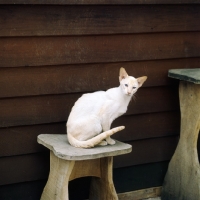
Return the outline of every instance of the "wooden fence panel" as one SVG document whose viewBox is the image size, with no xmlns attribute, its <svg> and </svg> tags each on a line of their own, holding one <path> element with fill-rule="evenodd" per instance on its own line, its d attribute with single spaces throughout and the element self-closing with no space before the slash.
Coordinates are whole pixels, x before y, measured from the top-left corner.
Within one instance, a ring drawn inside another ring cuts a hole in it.
<svg viewBox="0 0 200 200">
<path fill-rule="evenodd" d="M 71 110 L 71 109 L 75 102 L 82 94 L 76 93 L 78 94 L 49 95 L 45 96 L 27 97 L 16 98 L 2 99 L 0 101 L 0 127 L 18 126 L 23 125 L 28 125 L 61 122 L 66 121 Z M 179 105 L 178 94 L 178 87 L 153 87 L 151 88 L 141 88 L 137 93 L 130 104 L 126 115 L 138 114 L 147 113 L 169 111 L 177 110 Z"/>
<path fill-rule="evenodd" d="M 156 184 L 162 184 L 162 179 L 166 170 L 159 168 L 151 168 L 154 164 L 158 166 L 165 162 L 165 168 L 175 149 L 179 138 L 180 124 L 180 117 L 178 91 L 178 80 L 174 80 L 167 77 L 168 70 L 172 68 L 199 68 L 200 56 L 200 3 L 196 0 L 184 0 L 179 2 L 170 0 L 151 0 L 147 1 L 141 0 L 105 0 L 66 1 L 60 0 L 33 0 L 28 1 L 20 0 L 14 0 L 8 1 L 0 0 L 0 142 L 0 197 L 8 195 L 8 189 L 12 188 L 12 194 L 16 194 L 17 189 L 21 193 L 20 188 L 42 180 L 46 180 L 49 172 L 49 151 L 37 143 L 36 138 L 40 133 L 51 133 L 66 134 L 65 124 L 74 102 L 84 93 L 108 89 L 119 85 L 118 79 L 119 67 L 125 67 L 128 73 L 136 77 L 145 75 L 149 77 L 144 85 L 137 93 L 130 104 L 128 111 L 125 115 L 115 121 L 112 126 L 125 125 L 126 129 L 112 137 L 131 144 L 133 148 L 132 153 L 122 156 L 116 157 L 114 161 L 114 171 L 118 171 L 119 179 L 115 179 L 117 187 L 125 191 L 136 189 L 141 189 L 145 187 L 155 185 L 154 179 L 146 178 L 146 172 L 153 176 L 158 174 Z M 149 183 L 140 183 L 140 179 Z M 38 193 L 42 191 L 34 186 Z M 27 199 L 27 195 L 18 199 Z M 139 179 L 135 180 L 137 171 Z"/>
<path fill-rule="evenodd" d="M 16 97 L 40 95 L 73 93 L 82 92 L 91 92 L 101 90 L 106 90 L 113 87 L 118 87 L 119 83 L 119 79 L 118 79 L 120 67 L 124 67 L 128 73 L 128 74 L 137 78 L 144 75 L 149 76 L 143 87 L 148 87 L 172 85 L 175 85 L 175 80 L 168 77 L 168 69 L 189 68 L 199 68 L 200 58 L 187 58 L 185 59 L 159 60 L 153 61 L 131 62 L 116 63 L 100 64 L 55 66 L 28 67 L 10 68 L 0 68 L 0 98 L 11 97 Z"/>
<path fill-rule="evenodd" d="M 28 155 L 4 157 L 0 159 L 0 168 L 1 174 L 0 185 L 12 184 L 20 182 L 41 180 L 42 179 L 47 178 L 49 170 L 49 153 L 45 154 L 45 153 L 41 154 L 35 153 L 37 154 L 28 154 Z M 177 136 L 171 136 L 166 138 L 159 138 L 144 140 L 135 141 L 129 142 L 133 147 L 133 151 L 126 155 L 115 157 L 114 162 L 114 168 L 125 167 L 135 165 L 143 164 L 151 162 L 158 162 L 162 161 L 167 160 L 171 157 L 177 144 L 178 138 Z"/>
<path fill-rule="evenodd" d="M 49 153 L 43 154 L 39 153 L 41 154 L 35 154 L 10 157 L 5 157 L 0 159 L 0 170 L 1 174 L 0 185 L 5 185 L 15 183 L 40 180 L 48 177 L 49 171 Z"/>
<path fill-rule="evenodd" d="M 76 0 L 76 2 L 73 1 L 75 0 L 65 0 L 67 1 L 59 0 L 31 0 L 27 1 L 21 0 L 8 0 L 10 1 L 4 0 L 0 0 L 0 4 L 15 4 L 13 5 L 20 4 L 24 5 L 28 4 L 39 5 L 37 4 L 46 5 L 88 5 L 136 5 L 145 4 L 149 5 L 154 4 L 199 4 L 199 1 L 197 0 L 187 0 L 177 1 L 179 2 L 172 0 L 148 0 L 150 1 L 138 0 L 133 1 L 131 0 L 83 0 L 85 1 L 80 0 Z"/>
<path fill-rule="evenodd" d="M 34 37 L 0 38 L 0 67 L 13 67 L 30 66 L 53 65 L 58 65 L 92 63 L 118 62 L 129 61 L 136 61 L 179 58 L 200 57 L 200 34 L 197 32 L 185 32 L 181 33 L 167 33 L 145 34 L 123 35 L 116 35 L 86 36 L 78 37 L 74 36 L 68 37 Z"/>
<path fill-rule="evenodd" d="M 142 114 L 138 115 L 123 116 L 114 121 L 112 127 L 123 125 L 126 127 L 123 131 L 115 134 L 112 137 L 117 140 L 126 142 L 136 140 L 147 139 L 159 137 L 165 137 L 173 135 L 178 135 L 180 130 L 180 116 L 179 112 L 165 112 L 161 113 Z M 62 123 L 49 124 L 26 126 L 19 127 L 1 128 L 0 131 L 0 157 L 28 154 L 46 151 L 47 149 L 37 143 L 37 136 L 40 134 L 66 134 L 66 122 Z"/>
<path fill-rule="evenodd" d="M 117 6 L 101 5 L 95 6 L 34 6 L 30 5 L 18 6 L 2 6 L 0 8 L 0 23 L 1 29 L 0 36 L 4 37 L 17 36 L 44 36 L 77 35 L 88 35 L 111 34 L 147 33 L 156 32 L 169 32 L 192 31 L 200 31 L 199 20 L 200 22 L 200 6 L 196 5 L 158 5 L 146 6 L 142 5 L 138 6 L 129 6 L 131 5 Z"/>
<path fill-rule="evenodd" d="M 157 163 L 153 163 L 146 165 L 139 165 L 123 168 L 115 168 L 113 171 L 113 178 L 115 187 L 118 193 L 120 193 L 152 187 L 152 183 L 155 186 L 159 186 L 161 185 L 167 170 L 168 162 L 161 162 Z M 36 181 L 32 181 L 8 185 L 4 186 L 0 186 L 0 199 L 3 200 L 13 199 L 28 200 L 26 199 L 33 200 L 40 199 L 43 189 L 46 183 L 46 179 Z M 89 195 L 90 181 L 90 177 L 86 177 L 78 179 L 69 182 L 69 200 L 75 200 L 80 199 L 78 200 L 88 199 Z M 152 179 L 152 182 L 148 181 Z"/>
</svg>

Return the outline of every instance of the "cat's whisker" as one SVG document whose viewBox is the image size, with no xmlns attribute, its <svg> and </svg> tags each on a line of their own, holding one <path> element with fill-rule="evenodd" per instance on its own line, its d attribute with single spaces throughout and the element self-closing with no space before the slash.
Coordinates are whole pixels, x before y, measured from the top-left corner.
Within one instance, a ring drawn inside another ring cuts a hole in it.
<svg viewBox="0 0 200 200">
<path fill-rule="evenodd" d="M 137 96 L 138 95 L 134 94 L 131 99 L 131 102 L 133 100 L 135 102 L 137 98 Z"/>
</svg>

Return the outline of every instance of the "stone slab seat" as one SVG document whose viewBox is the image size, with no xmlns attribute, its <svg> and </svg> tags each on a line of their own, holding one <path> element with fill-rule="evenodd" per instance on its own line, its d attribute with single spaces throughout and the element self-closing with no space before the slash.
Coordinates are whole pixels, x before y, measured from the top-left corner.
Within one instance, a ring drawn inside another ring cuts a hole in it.
<svg viewBox="0 0 200 200">
<path fill-rule="evenodd" d="M 196 84 L 200 84 L 200 68 L 195 68 L 191 69 L 173 69 L 169 70 L 168 75 L 169 77 L 181 80 L 182 81 L 186 81 L 191 82 Z"/>
<path fill-rule="evenodd" d="M 70 145 L 67 139 L 67 134 L 40 134 L 37 139 L 38 143 L 50 149 L 50 171 L 48 180 L 41 197 L 41 200 L 68 200 L 68 182 L 76 178 L 87 176 L 93 176 L 90 191 L 90 200 L 116 200 L 118 199 L 112 179 L 113 157 L 114 156 L 125 154 L 131 152 L 132 146 L 128 144 L 123 143 L 116 140 L 116 145 L 98 146 L 90 149 L 76 148 Z"/>
</svg>

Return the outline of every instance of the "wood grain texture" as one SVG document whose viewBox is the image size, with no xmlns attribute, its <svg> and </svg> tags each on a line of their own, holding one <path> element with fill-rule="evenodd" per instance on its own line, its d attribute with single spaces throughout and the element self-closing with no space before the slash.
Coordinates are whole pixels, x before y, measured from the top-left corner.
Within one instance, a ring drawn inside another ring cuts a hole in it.
<svg viewBox="0 0 200 200">
<path fill-rule="evenodd" d="M 178 82 L 167 77 L 168 70 L 174 68 L 199 68 L 200 58 L 200 0 L 184 0 L 179 2 L 170 0 L 134 0 L 92 0 L 64 0 L 33 0 L 28 1 L 22 0 L 0 0 L 0 137 L 0 199 L 4 200 L 11 199 L 29 200 L 39 199 L 44 183 L 38 188 L 38 184 L 30 184 L 47 178 L 49 170 L 49 155 L 46 149 L 36 143 L 36 136 L 42 133 L 56 134 L 65 133 L 65 124 L 71 108 L 76 100 L 84 93 L 107 89 L 118 85 L 118 73 L 120 67 L 125 67 L 129 74 L 136 76 L 148 75 L 148 80 L 137 94 L 136 99 L 131 102 L 127 114 L 114 122 L 112 126 L 123 125 L 127 126 L 123 133 L 115 134 L 114 138 L 133 144 L 133 153 L 126 156 L 115 157 L 114 181 L 118 191 L 128 191 L 140 189 L 162 184 L 163 178 L 167 168 L 168 161 L 171 157 L 176 147 L 179 136 L 180 125 L 179 102 L 177 88 Z M 72 183 L 72 196 L 76 199 L 83 198 L 82 192 L 73 191 L 78 186 L 85 185 L 86 181 L 81 184 Z M 160 167 L 163 161 L 167 161 L 164 167 Z"/>
<path fill-rule="evenodd" d="M 176 135 L 174 136 L 165 137 L 159 138 L 154 138 L 150 139 L 133 141 L 129 142 L 128 143 L 132 145 L 132 152 L 128 154 L 121 156 L 114 157 L 114 167 L 117 168 L 122 167 L 135 165 L 144 164 L 163 161 L 170 160 L 175 150 L 178 143 L 179 138 L 180 137 Z"/>
<path fill-rule="evenodd" d="M 122 131 L 124 132 L 114 134 L 112 137 L 120 141 L 124 141 L 125 142 L 135 140 L 147 139 L 159 137 L 164 137 L 174 135 L 178 135 L 180 131 L 180 116 L 179 111 L 174 111 L 170 112 L 161 112 L 146 114 L 134 115 L 133 117 L 132 115 L 128 116 L 124 116 L 115 120 L 112 125 L 112 127 L 123 125 L 125 126 L 125 130 Z"/>
<path fill-rule="evenodd" d="M 164 178 L 164 176 L 167 170 L 168 160 L 167 162 L 151 163 L 152 164 L 143 165 L 139 165 L 123 168 L 117 168 L 113 170 L 113 177 L 116 189 L 118 193 L 126 191 L 131 191 L 143 189 L 152 187 L 152 185 L 157 186 L 161 186 Z"/>
<path fill-rule="evenodd" d="M 200 177 L 199 160 L 197 145 L 199 139 L 200 121 L 200 109 L 199 111 L 200 103 L 200 85 L 196 84 L 186 81 L 181 81 L 179 88 L 180 103 L 181 113 L 181 124 L 180 139 L 178 145 L 174 154 L 169 164 L 168 170 L 164 181 L 162 193 L 162 200 L 182 200 L 189 199 L 198 200 L 200 195 L 200 185 L 199 181 Z"/>
<path fill-rule="evenodd" d="M 46 178 L 47 178 L 49 170 L 49 154 L 43 153 L 38 153 L 34 154 L 31 154 L 18 156 L 0 157 L 0 168 L 1 174 L 0 185 L 3 185 L 28 181 L 40 180 Z M 129 142 L 133 148 L 132 153 L 115 157 L 114 158 L 114 168 L 118 168 L 131 166 L 135 165 L 151 163 L 165 161 L 170 160 L 171 157 L 175 149 L 177 143 L 178 137 L 176 136 L 170 136 L 172 137 L 149 139 L 145 140 L 141 140 Z"/>
<path fill-rule="evenodd" d="M 91 92 L 101 90 L 106 90 L 113 87 L 117 87 L 119 83 L 118 79 L 120 67 L 124 67 L 129 74 L 135 77 L 139 77 L 144 75 L 148 76 L 148 79 L 143 86 L 144 87 L 163 86 L 176 84 L 177 81 L 168 77 L 168 69 L 189 68 L 199 68 L 200 58 L 187 58 L 185 59 L 159 60 L 153 61 L 131 62 L 96 64 L 53 66 L 30 67 L 8 68 L 0 68 L 0 98 L 11 97 L 15 97 L 30 96 L 52 94 L 77 93 L 78 92 Z"/>
<path fill-rule="evenodd" d="M 162 181 L 168 165 L 168 162 L 162 162 L 160 163 L 154 163 L 146 165 L 141 165 L 122 168 L 118 168 L 113 170 L 113 174 L 114 182 L 116 189 L 118 193 L 123 193 L 127 191 L 135 191 L 151 187 L 151 185 L 158 186 L 162 185 Z M 33 200 L 40 199 L 42 192 L 46 182 L 46 178 L 45 180 L 32 181 L 6 185 L 4 186 L 0 186 L 0 199 L 3 200 L 13 199 L 28 200 L 26 199 Z M 69 193 L 70 199 L 75 199 L 73 200 L 80 199 L 78 200 L 88 199 L 89 194 L 90 178 L 82 178 L 70 181 L 69 188 Z M 154 179 L 151 178 L 153 175 Z"/>
<path fill-rule="evenodd" d="M 34 181 L 43 179 L 47 178 L 49 171 L 49 153 L 42 153 L 38 154 L 32 154 L 19 156 L 11 157 L 5 157 L 0 159 L 0 168 L 1 176 L 0 185 L 7 185 L 7 184 L 23 182 L 30 181 Z"/>
<path fill-rule="evenodd" d="M 43 133 L 56 134 L 65 134 L 66 132 L 66 128 L 65 123 L 57 123 L 53 124 L 48 124 L 29 126 L 15 127 L 5 128 L 1 128 L 0 131 L 0 157 L 4 156 L 21 155 L 34 153 L 43 151 L 46 152 L 47 150 L 46 148 L 41 145 L 40 146 L 37 142 L 37 137 L 38 135 Z"/>
<path fill-rule="evenodd" d="M 72 107 L 77 99 L 82 95 L 78 93 L 76 94 L 52 95 L 45 96 L 27 97 L 18 98 L 0 99 L 0 127 L 16 126 L 25 125 L 42 124 L 46 123 L 59 122 L 67 121 L 67 119 Z M 176 87 L 153 87 L 151 88 L 142 88 L 138 91 L 136 96 L 134 100 L 130 103 L 128 111 L 126 115 L 138 114 L 147 113 L 168 111 L 177 110 L 179 109 L 178 95 Z"/>
<path fill-rule="evenodd" d="M 19 183 L 6 185 L 0 186 L 0 199 L 3 200 L 13 199 L 28 200 L 26 199 L 33 200 L 40 199 L 42 192 L 46 182 L 46 179 L 43 180 L 35 181 L 34 181 Z"/>
<path fill-rule="evenodd" d="M 69 200 L 68 196 L 68 188 L 69 178 L 73 169 L 75 162 L 76 161 L 63 160 L 54 155 L 54 154 L 51 150 L 50 155 L 50 170 L 48 179 L 47 184 L 46 184 L 41 197 L 41 200 L 50 200 L 48 199 L 56 200 L 60 199 L 61 200 Z"/>
<path fill-rule="evenodd" d="M 113 157 L 106 157 L 100 159 L 100 164 L 101 178 L 93 177 L 92 176 L 90 191 L 89 199 L 94 200 L 103 200 L 101 199 L 110 200 L 118 200 L 118 198 L 113 182 Z"/>
<path fill-rule="evenodd" d="M 180 117 L 179 112 L 166 112 L 162 113 L 158 113 L 144 114 L 132 116 L 124 116 L 118 119 L 113 123 L 112 127 L 123 125 L 126 127 L 123 132 L 117 133 L 112 137 L 118 140 L 126 142 L 128 141 L 144 139 L 159 137 L 164 137 L 174 135 L 178 135 L 179 131 Z M 48 124 L 28 126 L 17 127 L 3 128 L 0 129 L 0 157 L 9 156 L 29 154 L 48 151 L 43 146 L 38 144 L 36 139 L 38 135 L 43 133 L 54 134 L 66 134 L 66 129 L 65 122 L 62 123 Z M 9 139 L 12 138 L 12 140 Z M 26 138 L 26 140 L 23 139 Z"/>
<path fill-rule="evenodd" d="M 136 199 L 142 199 L 153 198 L 160 197 L 161 192 L 162 188 L 163 187 L 155 187 L 151 188 L 148 188 L 140 190 L 139 190 L 128 192 L 118 194 L 119 200 Z"/>
<path fill-rule="evenodd" d="M 39 36 L 74 35 L 84 35 L 115 34 L 163 32 L 197 31 L 200 31 L 199 25 L 200 17 L 200 6 L 194 5 L 159 5 L 121 6 L 115 6 L 117 5 L 109 6 L 64 6 L 37 6 L 27 5 L 25 6 L 15 5 L 16 6 L 0 5 L 0 23 L 1 29 L 0 36 L 6 37 L 11 36 Z"/>
<path fill-rule="evenodd" d="M 88 160 L 76 161 L 71 174 L 69 179 L 70 181 L 78 178 L 83 177 L 90 176 L 101 177 L 100 166 L 99 168 L 100 164 L 100 159 L 91 159 L 93 160 Z"/>
<path fill-rule="evenodd" d="M 200 3 L 199 0 L 184 0 L 176 2 L 177 1 L 169 0 L 151 0 L 147 1 L 143 0 L 138 0 L 134 1 L 130 0 L 94 0 L 84 0 L 86 1 L 79 0 L 73 1 L 75 0 L 69 0 L 65 1 L 61 0 L 31 0 L 27 2 L 26 0 L 10 0 L 8 1 L 4 0 L 0 0 L 0 4 L 32 4 L 37 5 L 35 4 L 50 5 L 48 4 L 57 5 L 64 5 L 68 4 L 77 5 L 89 5 L 93 4 L 95 5 L 106 4 L 113 5 L 117 4 L 121 5 L 125 4 L 129 5 L 134 4 L 198 4 Z"/>
<path fill-rule="evenodd" d="M 150 60 L 179 58 L 200 57 L 200 34 L 197 32 L 182 32 L 180 33 L 167 33 L 145 34 L 123 35 L 116 35 L 108 36 L 110 35 L 74 37 L 76 36 L 68 37 L 36 37 L 0 38 L 0 67 L 11 67 L 30 66 L 53 65 L 59 65 L 72 64 L 116 62 L 131 61 L 137 61 Z"/>
</svg>

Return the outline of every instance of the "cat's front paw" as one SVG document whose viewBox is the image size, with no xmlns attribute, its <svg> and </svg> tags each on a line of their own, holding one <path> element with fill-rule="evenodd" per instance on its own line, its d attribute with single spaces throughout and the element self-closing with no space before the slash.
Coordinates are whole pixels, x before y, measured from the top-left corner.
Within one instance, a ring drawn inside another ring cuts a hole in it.
<svg viewBox="0 0 200 200">
<path fill-rule="evenodd" d="M 114 140 L 109 137 L 110 138 L 106 138 L 107 143 L 111 145 L 114 145 L 116 143 L 115 140 Z"/>
</svg>

